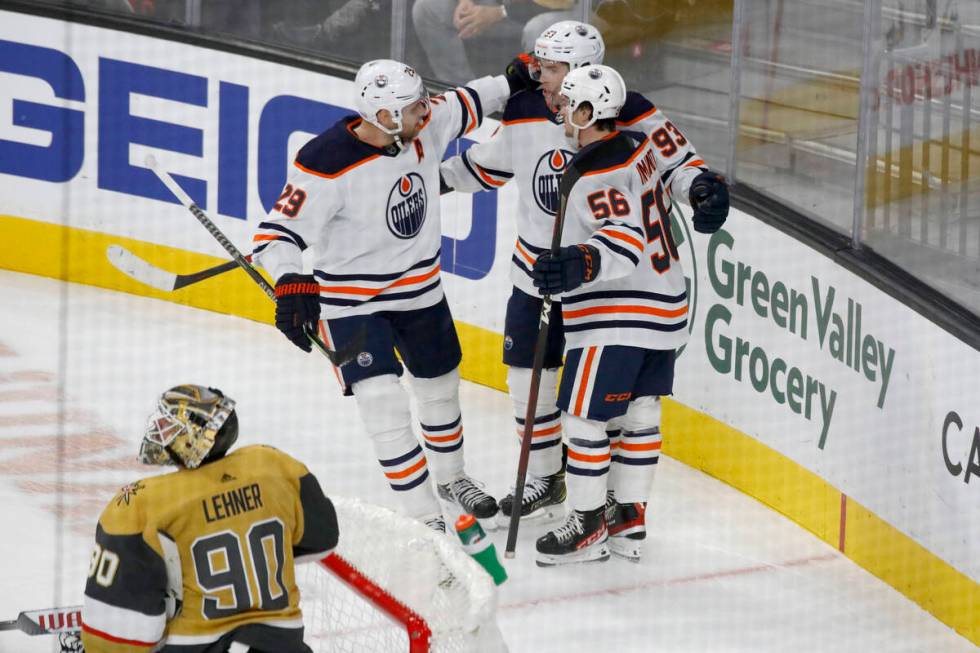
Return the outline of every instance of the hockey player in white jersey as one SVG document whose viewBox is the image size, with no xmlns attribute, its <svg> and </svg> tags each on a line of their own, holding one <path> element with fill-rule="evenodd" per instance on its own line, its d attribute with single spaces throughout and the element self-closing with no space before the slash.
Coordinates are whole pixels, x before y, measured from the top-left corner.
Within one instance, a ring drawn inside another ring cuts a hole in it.
<svg viewBox="0 0 980 653">
<path fill-rule="evenodd" d="M 472 146 L 463 154 L 444 162 L 441 169 L 445 184 L 464 193 L 497 188 L 513 180 L 519 191 L 518 237 L 512 257 L 511 280 L 514 285 L 507 306 L 503 360 L 508 367 L 508 383 L 519 437 L 523 429 L 541 301 L 531 282 L 531 268 L 536 257 L 549 246 L 558 201 L 558 183 L 565 166 L 574 154 L 555 108 L 559 89 L 568 71 L 602 63 L 605 47 L 597 28 L 577 21 L 561 21 L 546 29 L 536 41 L 534 52 L 535 64 L 539 69 L 541 88 L 514 94 L 507 103 L 500 128 L 489 141 Z M 560 306 L 554 304 L 528 465 L 528 480 L 523 493 L 522 518 L 554 517 L 565 496 L 565 479 L 561 451 L 562 435 L 555 392 L 562 355 L 562 326 Z M 615 126 L 640 132 L 648 137 L 665 192 L 664 202 L 669 206 L 671 195 L 697 203 L 723 185 L 697 154 L 690 142 L 651 102 L 638 93 L 628 91 Z M 512 495 L 501 500 L 501 514 L 510 516 Z M 727 203 L 709 220 L 725 219 Z M 692 182 L 699 177 L 698 198 L 693 197 Z M 702 223 L 710 218 L 703 212 Z"/>
<path fill-rule="evenodd" d="M 389 59 L 365 63 L 355 77 L 355 105 L 359 115 L 344 118 L 300 149 L 280 198 L 255 233 L 255 259 L 276 281 L 276 325 L 298 348 L 311 351 L 304 329 L 315 324 L 328 347 L 340 348 L 366 332 L 366 342 L 357 358 L 336 370 L 345 394 L 353 394 L 386 480 L 401 498 L 407 513 L 443 530 L 442 510 L 428 480 L 430 464 L 440 497 L 483 520 L 495 516 L 498 504 L 464 472 L 463 433 L 459 401 L 459 342 L 440 281 L 439 163 L 450 142 L 478 127 L 486 113 L 498 111 L 519 82 L 512 75 L 482 78 L 430 99 L 418 74 L 410 66 Z M 410 372 L 426 453 L 413 433 L 409 397 L 400 384 L 403 364 Z M 314 248 L 313 274 L 304 274 L 301 253 L 308 247 Z"/>
<path fill-rule="evenodd" d="M 560 96 L 565 132 L 577 150 L 564 174 L 570 180 L 557 255 L 547 250 L 536 258 L 530 275 L 540 294 L 560 295 L 565 335 L 565 367 L 557 398 L 568 443 L 567 474 L 569 513 L 564 524 L 537 540 L 537 563 L 543 566 L 608 559 L 610 550 L 631 560 L 639 560 L 645 533 L 644 512 L 661 445 L 659 396 L 672 394 L 675 352 L 688 338 L 688 302 L 685 279 L 671 232 L 669 202 L 655 142 L 643 133 L 616 130 L 627 95 L 621 76 L 609 66 L 595 65 L 570 71 L 562 82 Z M 711 185 L 712 195 L 695 204 L 694 223 L 702 233 L 719 229 L 728 211 L 728 187 Z"/>
</svg>

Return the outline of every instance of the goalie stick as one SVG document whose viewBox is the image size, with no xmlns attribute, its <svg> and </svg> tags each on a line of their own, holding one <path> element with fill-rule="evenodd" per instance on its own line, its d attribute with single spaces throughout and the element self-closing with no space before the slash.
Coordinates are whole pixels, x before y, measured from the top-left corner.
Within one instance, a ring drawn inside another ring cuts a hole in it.
<svg viewBox="0 0 980 653">
<path fill-rule="evenodd" d="M 266 294 L 271 300 L 276 301 L 275 290 L 228 239 L 224 234 L 193 201 L 168 172 L 160 168 L 154 156 L 151 154 L 146 157 L 145 164 L 160 180 L 180 202 L 183 206 L 189 210 L 202 225 L 232 258 Z M 363 347 L 367 335 L 363 330 L 354 337 L 353 341 L 341 350 L 335 351 L 329 349 L 314 331 L 304 326 L 304 331 L 310 342 L 326 356 L 337 367 L 354 359 Z"/>
<path fill-rule="evenodd" d="M 74 606 L 22 611 L 15 620 L 0 621 L 0 631 L 18 630 L 29 635 L 43 635 L 80 632 L 82 622 L 81 617 L 82 605 Z"/>
<path fill-rule="evenodd" d="M 143 259 L 124 247 L 117 245 L 110 245 L 107 249 L 106 254 L 110 263 L 122 273 L 139 282 L 165 292 L 171 292 L 208 279 L 239 267 L 238 261 L 228 261 L 194 273 L 182 274 L 173 273 L 158 267 Z M 245 260 L 251 263 L 251 255 L 246 255 Z"/>
</svg>

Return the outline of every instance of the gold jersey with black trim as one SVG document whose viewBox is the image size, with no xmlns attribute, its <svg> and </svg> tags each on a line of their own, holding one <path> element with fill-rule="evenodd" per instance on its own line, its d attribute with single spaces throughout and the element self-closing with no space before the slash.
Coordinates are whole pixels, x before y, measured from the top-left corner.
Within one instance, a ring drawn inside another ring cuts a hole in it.
<svg viewBox="0 0 980 653">
<path fill-rule="evenodd" d="M 242 448 L 201 467 L 143 479 L 125 486 L 114 496 L 99 519 L 85 592 L 82 639 L 87 653 L 114 653 L 144 650 L 197 653 L 227 650 L 230 641 L 240 642 L 258 650 L 304 653 L 310 650 L 303 644 L 303 626 L 293 562 L 322 557 L 336 546 L 338 533 L 335 509 L 305 465 L 286 454 L 269 446 L 255 445 Z"/>
</svg>

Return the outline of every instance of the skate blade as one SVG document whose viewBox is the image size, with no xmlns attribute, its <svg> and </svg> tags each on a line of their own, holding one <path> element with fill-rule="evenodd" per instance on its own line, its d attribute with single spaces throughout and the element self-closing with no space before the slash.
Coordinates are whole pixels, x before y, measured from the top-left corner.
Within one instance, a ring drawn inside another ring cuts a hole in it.
<svg viewBox="0 0 980 653">
<path fill-rule="evenodd" d="M 537 553 L 536 564 L 540 567 L 550 567 L 571 564 L 598 562 L 604 562 L 609 560 L 610 556 L 610 550 L 605 542 L 598 546 L 591 547 L 579 552 L 562 555 L 556 555 Z"/>
<path fill-rule="evenodd" d="M 533 511 L 527 515 L 521 516 L 520 523 L 523 525 L 530 525 L 549 524 L 556 521 L 563 520 L 566 516 L 566 512 L 564 503 L 561 504 L 546 506 Z M 504 514 L 503 511 L 499 511 L 495 517 L 500 528 L 509 528 L 510 522 L 510 516 Z"/>
<path fill-rule="evenodd" d="M 633 540 L 623 537 L 609 537 L 609 544 L 611 553 L 630 562 L 637 563 L 641 561 L 643 540 Z"/>
</svg>

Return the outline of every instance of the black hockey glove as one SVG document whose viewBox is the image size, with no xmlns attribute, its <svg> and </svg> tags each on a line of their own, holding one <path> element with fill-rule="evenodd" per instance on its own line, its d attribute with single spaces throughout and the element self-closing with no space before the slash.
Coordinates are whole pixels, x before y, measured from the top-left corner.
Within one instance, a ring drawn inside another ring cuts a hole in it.
<svg viewBox="0 0 980 653">
<path fill-rule="evenodd" d="M 442 195 L 455 191 L 453 187 L 448 184 L 441 172 L 439 176 L 440 184 L 440 195 Z"/>
<path fill-rule="evenodd" d="M 712 171 L 704 171 L 697 176 L 692 183 L 689 190 L 689 201 L 693 211 L 693 225 L 695 230 L 701 233 L 713 233 L 719 230 L 724 223 L 728 215 L 730 202 L 728 188 L 724 177 Z"/>
<path fill-rule="evenodd" d="M 594 246 L 582 244 L 560 248 L 556 257 L 549 251 L 542 253 L 534 263 L 532 273 L 533 283 L 542 295 L 552 295 L 573 290 L 585 283 L 595 279 L 600 269 L 600 253 Z"/>
<path fill-rule="evenodd" d="M 505 76 L 510 88 L 511 95 L 526 90 L 533 90 L 538 88 L 539 82 L 531 77 L 529 66 L 532 57 L 526 53 L 521 53 L 510 62 L 505 70 Z"/>
<path fill-rule="evenodd" d="M 304 326 L 308 324 L 315 333 L 320 314 L 319 285 L 314 276 L 289 273 L 282 275 L 275 285 L 275 293 L 277 298 L 276 311 L 276 327 L 299 348 L 307 352 L 311 352 L 312 346 L 304 331 Z"/>
</svg>

